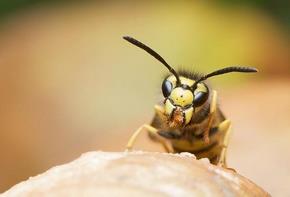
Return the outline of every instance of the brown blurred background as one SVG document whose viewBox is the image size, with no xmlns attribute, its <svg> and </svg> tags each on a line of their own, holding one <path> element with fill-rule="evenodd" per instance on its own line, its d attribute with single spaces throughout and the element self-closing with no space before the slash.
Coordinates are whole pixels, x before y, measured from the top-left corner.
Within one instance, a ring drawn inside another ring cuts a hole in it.
<svg viewBox="0 0 290 197">
<path fill-rule="evenodd" d="M 102 1 L 72 1 L 2 0 L 0 4 L 0 170 L 0 193 L 13 185 L 52 167 L 75 159 L 83 152 L 96 150 L 113 151 L 122 151 L 131 133 L 142 124 L 150 122 L 153 115 L 153 105 L 161 99 L 160 89 L 162 78 L 167 71 L 162 65 L 139 49 L 130 45 L 120 38 L 124 35 L 130 35 L 142 41 L 158 51 L 171 65 L 206 72 L 229 65 L 249 65 L 257 67 L 260 71 L 257 75 L 231 74 L 209 80 L 218 91 L 221 108 L 233 123 L 233 132 L 229 150 L 229 165 L 264 188 L 274 196 L 290 196 L 290 127 L 289 123 L 290 111 L 290 57 L 289 32 L 290 26 L 288 5 L 279 1 L 218 1 L 211 3 L 200 1 L 189 2 L 181 1 L 136 3 L 132 1 L 117 3 L 106 3 Z M 137 149 L 152 151 L 161 151 L 160 147 L 152 143 L 143 135 L 138 142 Z"/>
</svg>

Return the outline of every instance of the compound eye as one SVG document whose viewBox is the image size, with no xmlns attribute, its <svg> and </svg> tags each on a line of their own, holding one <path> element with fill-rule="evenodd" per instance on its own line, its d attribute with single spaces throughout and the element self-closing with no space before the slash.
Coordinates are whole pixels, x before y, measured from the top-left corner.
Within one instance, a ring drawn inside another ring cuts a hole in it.
<svg viewBox="0 0 290 197">
<path fill-rule="evenodd" d="M 164 80 L 162 84 L 162 92 L 164 97 L 168 97 L 170 94 L 173 88 L 173 86 L 171 82 L 167 80 Z"/>
<path fill-rule="evenodd" d="M 208 92 L 204 92 L 200 91 L 201 92 L 197 92 L 194 97 L 193 105 L 196 107 L 200 106 L 204 103 L 205 103 L 208 97 Z"/>
</svg>

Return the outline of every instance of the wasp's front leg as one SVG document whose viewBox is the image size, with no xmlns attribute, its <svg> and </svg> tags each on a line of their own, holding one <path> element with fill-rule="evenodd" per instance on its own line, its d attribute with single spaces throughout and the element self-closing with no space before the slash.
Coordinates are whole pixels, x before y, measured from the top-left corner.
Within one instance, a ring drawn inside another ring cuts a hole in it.
<svg viewBox="0 0 290 197">
<path fill-rule="evenodd" d="M 162 106 L 156 105 L 154 106 L 155 112 L 155 117 L 158 123 L 156 123 L 152 125 L 145 124 L 143 125 L 135 131 L 129 140 L 127 144 L 127 150 L 131 150 L 133 147 L 136 140 L 138 136 L 141 132 L 146 130 L 151 138 L 153 138 L 155 142 L 156 141 L 162 144 L 162 145 L 166 151 L 167 152 L 173 152 L 173 151 L 172 147 L 168 144 L 167 140 L 162 137 L 158 134 L 159 129 L 155 128 L 161 125 L 159 125 L 158 124 L 160 123 L 165 121 L 163 120 L 167 117 L 164 116 L 164 109 Z"/>
<path fill-rule="evenodd" d="M 209 143 L 209 134 L 211 127 L 212 129 L 212 124 L 214 117 L 214 113 L 216 112 L 217 104 L 217 93 L 214 89 L 213 92 L 213 93 L 210 105 L 210 110 L 209 114 L 208 123 L 206 128 L 203 134 L 203 138 L 206 143 Z"/>
<path fill-rule="evenodd" d="M 155 129 L 157 128 L 150 126 L 152 125 L 144 124 L 134 132 L 132 136 L 130 138 L 127 144 L 126 149 L 127 151 L 131 151 L 133 147 L 138 136 L 141 132 L 146 130 L 148 132 L 152 135 L 157 136 L 155 137 L 159 140 L 157 141 L 160 142 L 166 151 L 167 152 L 173 152 L 171 147 L 169 145 L 165 139 L 160 136 L 159 137 L 158 130 L 159 129 Z"/>
<path fill-rule="evenodd" d="M 231 129 L 231 124 L 230 120 L 225 120 L 218 125 L 218 129 L 221 134 L 222 140 L 220 145 L 221 147 L 221 151 L 219 157 L 218 155 L 217 164 L 218 166 L 227 167 L 226 160 L 226 153 L 229 141 L 229 137 Z"/>
</svg>

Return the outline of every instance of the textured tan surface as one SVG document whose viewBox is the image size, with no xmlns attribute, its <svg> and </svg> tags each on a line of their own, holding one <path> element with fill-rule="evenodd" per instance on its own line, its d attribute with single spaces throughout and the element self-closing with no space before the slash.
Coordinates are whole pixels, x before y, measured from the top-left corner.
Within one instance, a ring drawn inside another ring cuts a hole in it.
<svg viewBox="0 0 290 197">
<path fill-rule="evenodd" d="M 3 195 L 3 197 L 20 196 L 149 196 L 233 196 L 268 196 L 268 194 L 248 180 L 231 171 L 214 166 L 208 163 L 208 160 L 196 160 L 194 156 L 188 153 L 176 154 L 136 152 L 127 153 L 127 152 L 90 152 L 84 154 L 78 159 L 67 164 L 55 167 L 42 174 L 21 183 L 13 187 Z"/>
</svg>

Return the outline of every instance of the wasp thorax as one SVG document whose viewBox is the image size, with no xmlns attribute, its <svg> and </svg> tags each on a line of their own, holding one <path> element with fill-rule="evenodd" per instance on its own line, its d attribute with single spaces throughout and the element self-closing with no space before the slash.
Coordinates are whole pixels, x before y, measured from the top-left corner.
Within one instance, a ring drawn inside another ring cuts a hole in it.
<svg viewBox="0 0 290 197">
<path fill-rule="evenodd" d="M 172 100 L 173 104 L 179 106 L 184 107 L 192 104 L 194 98 L 193 94 L 190 90 L 182 88 L 183 87 L 178 87 L 173 89 L 169 97 Z"/>
</svg>

